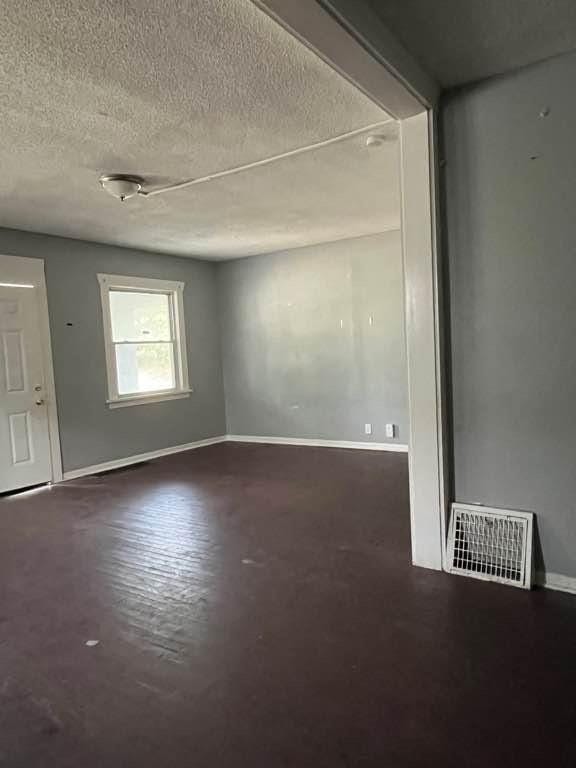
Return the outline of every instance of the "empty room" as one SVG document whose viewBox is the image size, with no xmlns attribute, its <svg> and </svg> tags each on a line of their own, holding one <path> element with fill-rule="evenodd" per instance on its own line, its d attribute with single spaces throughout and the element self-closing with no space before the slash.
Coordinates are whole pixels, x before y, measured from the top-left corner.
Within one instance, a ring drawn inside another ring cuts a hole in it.
<svg viewBox="0 0 576 768">
<path fill-rule="evenodd" d="M 520 17 L 514 4 L 362 0 L 217 0 L 92 2 L 3 0 L 0 45 L 2 79 L 0 209 L 0 765 L 15 768 L 335 766 L 574 766 L 576 762 L 576 599 L 576 540 L 573 407 L 573 184 L 575 108 L 570 88 L 576 73 L 576 15 L 570 3 L 527 1 Z"/>
</svg>

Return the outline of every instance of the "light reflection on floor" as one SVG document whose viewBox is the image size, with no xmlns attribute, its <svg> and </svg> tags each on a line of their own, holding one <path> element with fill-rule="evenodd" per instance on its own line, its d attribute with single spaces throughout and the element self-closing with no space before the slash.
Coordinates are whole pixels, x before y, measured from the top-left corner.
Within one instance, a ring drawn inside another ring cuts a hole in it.
<svg viewBox="0 0 576 768">
<path fill-rule="evenodd" d="M 123 627 L 123 634 L 175 661 L 180 660 L 185 648 L 189 653 L 191 637 L 200 647 L 207 639 L 209 622 L 207 615 L 218 599 L 218 561 L 214 558 L 217 535 L 214 516 L 207 512 L 203 493 L 186 485 L 175 483 L 156 484 L 138 497 L 131 496 L 129 505 L 101 532 L 107 542 L 100 542 L 101 558 L 97 569 L 110 593 L 109 598 Z"/>
</svg>

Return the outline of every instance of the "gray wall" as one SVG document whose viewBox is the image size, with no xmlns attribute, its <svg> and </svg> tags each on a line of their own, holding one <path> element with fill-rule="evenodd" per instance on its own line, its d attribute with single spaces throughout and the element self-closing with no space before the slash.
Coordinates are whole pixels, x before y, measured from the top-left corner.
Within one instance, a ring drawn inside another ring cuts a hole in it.
<svg viewBox="0 0 576 768">
<path fill-rule="evenodd" d="M 228 432 L 232 434 L 406 443 L 408 438 L 407 393 L 403 309 L 403 293 L 400 232 L 393 232 L 228 262 L 219 266 L 220 298 Z M 384 429 L 388 421 L 400 427 L 395 440 L 387 440 Z M 364 423 L 373 423 L 373 437 L 364 435 Z"/>
<path fill-rule="evenodd" d="M 216 267 L 210 263 L 4 229 L 0 229 L 0 253 L 44 258 L 45 262 L 53 353 L 64 469 L 68 470 L 223 434 L 226 430 L 219 336 Z M 106 406 L 107 386 L 98 272 L 144 276 L 186 282 L 184 298 L 190 379 L 194 391 L 188 399 L 111 410 Z"/>
<path fill-rule="evenodd" d="M 576 184 L 576 102 L 572 95 L 576 78 L 576 56 L 570 54 L 452 94 L 443 107 L 447 239 L 450 271 L 455 482 L 456 500 L 534 511 L 537 515 L 544 565 L 547 571 L 576 577 Z M 548 117 L 538 116 L 545 107 L 551 109 Z"/>
</svg>

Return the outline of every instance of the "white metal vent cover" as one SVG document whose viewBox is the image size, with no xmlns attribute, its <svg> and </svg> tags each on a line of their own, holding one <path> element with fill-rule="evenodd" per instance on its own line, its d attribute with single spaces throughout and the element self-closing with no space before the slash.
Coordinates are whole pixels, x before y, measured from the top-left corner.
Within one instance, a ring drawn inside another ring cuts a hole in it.
<svg viewBox="0 0 576 768">
<path fill-rule="evenodd" d="M 521 512 L 455 503 L 452 507 L 452 512 L 449 528 L 447 554 L 447 568 L 448 572 L 530 589 L 532 584 L 533 513 Z"/>
</svg>

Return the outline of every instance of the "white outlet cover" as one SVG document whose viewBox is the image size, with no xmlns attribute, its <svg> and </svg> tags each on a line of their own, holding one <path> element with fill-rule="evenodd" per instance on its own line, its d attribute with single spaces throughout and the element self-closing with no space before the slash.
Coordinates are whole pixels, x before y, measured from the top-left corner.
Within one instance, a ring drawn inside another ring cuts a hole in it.
<svg viewBox="0 0 576 768">
<path fill-rule="evenodd" d="M 371 423 L 366 423 L 365 426 L 365 434 L 368 435 L 372 435 L 372 431 L 373 431 Z"/>
<path fill-rule="evenodd" d="M 386 424 L 386 436 L 392 439 L 395 435 L 395 425 L 393 424 Z"/>
</svg>

